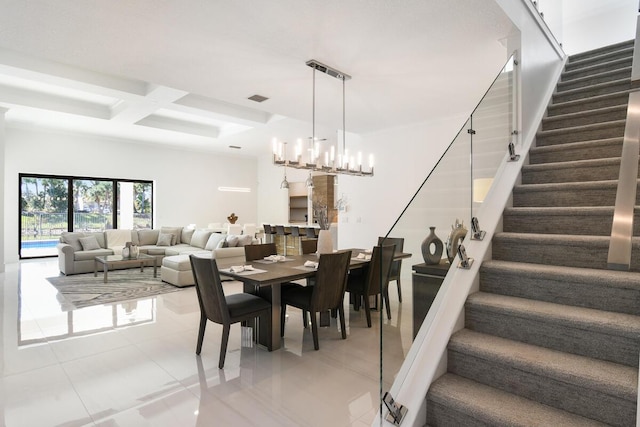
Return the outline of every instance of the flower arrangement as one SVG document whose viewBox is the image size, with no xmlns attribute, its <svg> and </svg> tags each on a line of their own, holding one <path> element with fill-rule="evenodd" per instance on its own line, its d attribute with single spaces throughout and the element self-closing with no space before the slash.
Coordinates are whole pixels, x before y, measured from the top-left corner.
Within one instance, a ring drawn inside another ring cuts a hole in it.
<svg viewBox="0 0 640 427">
<path fill-rule="evenodd" d="M 238 216 L 234 213 L 232 212 L 227 218 L 227 219 L 231 224 L 235 224 L 238 218 Z"/>
</svg>

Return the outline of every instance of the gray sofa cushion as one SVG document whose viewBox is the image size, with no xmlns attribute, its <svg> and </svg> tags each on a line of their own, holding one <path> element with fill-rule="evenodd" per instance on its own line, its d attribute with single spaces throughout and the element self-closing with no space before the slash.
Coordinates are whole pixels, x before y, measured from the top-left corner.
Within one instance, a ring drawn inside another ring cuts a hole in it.
<svg viewBox="0 0 640 427">
<path fill-rule="evenodd" d="M 97 240 L 96 236 L 93 235 L 80 238 L 79 241 L 84 251 L 88 251 L 92 250 L 101 249 L 100 245 Z"/>
<path fill-rule="evenodd" d="M 197 229 L 193 234 L 190 244 L 192 246 L 203 249 L 205 248 L 210 237 L 212 233 L 210 230 L 202 229 Z"/>
<path fill-rule="evenodd" d="M 195 229 L 190 227 L 184 227 L 182 230 L 181 234 L 181 238 L 180 242 L 183 243 L 189 244 L 195 231 Z"/>
<path fill-rule="evenodd" d="M 79 239 L 85 237 L 85 233 L 79 232 L 64 232 L 61 236 L 62 242 L 71 245 L 74 251 L 82 251 L 82 246 Z"/>
<path fill-rule="evenodd" d="M 172 234 L 164 233 L 160 233 L 158 237 L 157 244 L 155 245 L 160 246 L 171 246 L 174 237 Z"/>
<path fill-rule="evenodd" d="M 113 250 L 109 249 L 96 249 L 98 250 L 82 251 L 76 251 L 74 254 L 74 261 L 81 261 L 94 260 L 96 256 L 102 256 L 113 255 Z"/>
<path fill-rule="evenodd" d="M 147 229 L 142 230 L 138 230 L 138 235 L 139 245 L 142 246 L 156 245 L 160 231 L 156 229 L 155 230 Z"/>
</svg>

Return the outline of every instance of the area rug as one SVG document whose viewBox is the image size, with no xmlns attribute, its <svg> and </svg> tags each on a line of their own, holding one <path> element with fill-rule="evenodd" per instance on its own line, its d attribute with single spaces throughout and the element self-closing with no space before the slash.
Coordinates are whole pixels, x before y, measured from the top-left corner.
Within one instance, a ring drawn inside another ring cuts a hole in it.
<svg viewBox="0 0 640 427">
<path fill-rule="evenodd" d="M 103 273 L 99 272 L 97 277 L 93 277 L 93 273 L 51 277 L 46 279 L 58 290 L 58 299 L 61 303 L 62 309 L 66 311 L 96 305 L 114 303 L 143 298 L 179 291 L 182 289 L 161 281 L 159 277 L 153 278 L 153 268 L 145 268 L 144 273 L 136 268 L 130 269 L 108 271 L 108 283 L 103 283 Z"/>
</svg>

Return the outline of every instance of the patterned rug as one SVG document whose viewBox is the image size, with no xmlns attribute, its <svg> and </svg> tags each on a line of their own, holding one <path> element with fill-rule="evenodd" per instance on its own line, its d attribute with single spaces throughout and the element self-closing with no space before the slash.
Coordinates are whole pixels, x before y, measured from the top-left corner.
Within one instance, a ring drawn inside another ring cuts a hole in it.
<svg viewBox="0 0 640 427">
<path fill-rule="evenodd" d="M 142 273 L 137 267 L 132 269 L 116 270 L 108 272 L 108 283 L 103 283 L 103 275 L 101 271 L 96 278 L 93 273 L 51 277 L 46 279 L 58 290 L 58 299 L 61 303 L 62 309 L 66 311 L 96 305 L 106 304 L 142 298 L 178 291 L 182 289 L 161 281 L 158 273 L 158 278 L 153 278 L 153 268 L 146 268 Z"/>
</svg>

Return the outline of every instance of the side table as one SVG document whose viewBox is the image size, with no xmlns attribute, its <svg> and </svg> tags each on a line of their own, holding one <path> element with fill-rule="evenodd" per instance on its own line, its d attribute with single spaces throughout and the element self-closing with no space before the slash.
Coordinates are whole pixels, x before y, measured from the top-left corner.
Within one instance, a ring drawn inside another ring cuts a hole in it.
<svg viewBox="0 0 640 427">
<path fill-rule="evenodd" d="M 424 263 L 413 265 L 412 282 L 413 310 L 413 338 L 415 338 L 438 292 L 449 269 L 450 265 L 447 259 L 442 259 L 439 264 L 429 265 Z"/>
</svg>

